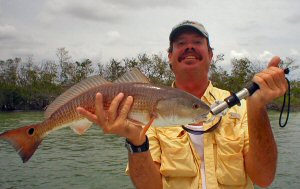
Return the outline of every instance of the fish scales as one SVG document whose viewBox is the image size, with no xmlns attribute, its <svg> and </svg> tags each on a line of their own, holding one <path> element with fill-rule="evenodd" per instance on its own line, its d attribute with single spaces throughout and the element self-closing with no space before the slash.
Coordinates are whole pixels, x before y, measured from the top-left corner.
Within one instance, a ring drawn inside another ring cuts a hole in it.
<svg viewBox="0 0 300 189">
<path fill-rule="evenodd" d="M 111 103 L 114 97 L 121 92 L 124 93 L 125 97 L 129 96 L 133 96 L 134 102 L 131 111 L 136 113 L 143 112 L 148 112 L 153 111 L 153 107 L 158 99 L 161 98 L 163 93 L 165 97 L 167 94 L 165 89 L 160 87 L 156 87 L 150 84 L 138 83 L 125 83 L 121 84 L 106 84 L 104 85 L 86 92 L 75 98 L 70 100 L 69 102 L 62 106 L 55 112 L 51 115 L 50 119 L 48 119 L 43 123 L 50 127 L 46 130 L 59 129 L 55 126 L 66 124 L 65 123 L 84 118 L 76 112 L 76 107 L 80 106 L 88 110 L 93 113 L 95 112 L 95 95 L 98 91 L 103 95 L 103 99 L 105 106 L 106 111 Z"/>
<path fill-rule="evenodd" d="M 80 106 L 93 113 L 95 112 L 95 96 L 98 91 L 103 95 L 104 110 L 107 110 L 115 96 L 122 92 L 125 97 L 132 96 L 134 101 L 127 117 L 145 125 L 149 123 L 158 126 L 183 125 L 193 123 L 200 120 L 195 120 L 195 118 L 205 117 L 209 112 L 209 107 L 198 98 L 181 90 L 168 87 L 158 86 L 147 83 L 127 82 L 129 83 L 109 83 L 97 78 L 90 78 L 74 86 L 61 95 L 50 105 L 45 114 L 46 118 L 43 122 L 10 130 L 0 134 L 0 138 L 9 141 L 14 147 L 21 157 L 24 162 L 28 161 L 35 151 L 46 135 L 55 130 L 69 126 L 78 134 L 82 134 L 90 127 L 92 123 L 78 113 L 76 109 Z M 124 99 L 119 107 L 122 108 Z M 95 82 L 99 80 L 100 84 Z"/>
</svg>

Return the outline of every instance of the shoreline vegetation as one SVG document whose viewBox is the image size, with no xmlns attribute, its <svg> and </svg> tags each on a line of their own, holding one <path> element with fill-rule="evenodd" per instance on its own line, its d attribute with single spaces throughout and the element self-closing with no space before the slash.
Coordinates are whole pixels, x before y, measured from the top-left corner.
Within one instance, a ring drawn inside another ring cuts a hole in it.
<svg viewBox="0 0 300 189">
<path fill-rule="evenodd" d="M 64 48 L 58 48 L 56 52 L 57 60 L 49 60 L 36 63 L 31 55 L 25 61 L 20 58 L 15 58 L 4 60 L 0 60 L 0 112 L 19 111 L 42 111 L 58 96 L 73 85 L 90 76 L 95 75 L 100 75 L 105 79 L 109 81 L 113 81 L 121 76 L 133 67 L 137 67 L 149 78 L 152 83 L 157 84 L 170 86 L 174 79 L 174 76 L 169 66 L 168 61 L 162 54 L 154 54 L 148 55 L 144 53 L 136 55 L 136 57 L 126 58 L 119 60 L 112 58 L 107 63 L 97 62 L 93 62 L 89 59 L 84 59 L 80 61 L 72 61 L 68 51 Z M 264 69 L 267 63 L 259 60 L 252 61 L 248 58 L 234 58 L 230 60 L 231 68 L 230 73 L 221 66 L 224 65 L 224 54 L 219 54 L 213 58 L 210 70 L 209 76 L 214 86 L 233 92 L 237 92 L 246 86 L 251 80 L 255 74 Z M 291 88 L 290 95 L 290 111 L 300 111 L 300 84 L 299 77 L 290 81 Z M 271 110 L 280 111 L 283 101 L 283 96 L 270 104 L 267 109 Z M 295 60 L 287 57 L 282 64 L 282 68 L 289 67 L 291 72 L 299 68 L 294 66 Z"/>
</svg>

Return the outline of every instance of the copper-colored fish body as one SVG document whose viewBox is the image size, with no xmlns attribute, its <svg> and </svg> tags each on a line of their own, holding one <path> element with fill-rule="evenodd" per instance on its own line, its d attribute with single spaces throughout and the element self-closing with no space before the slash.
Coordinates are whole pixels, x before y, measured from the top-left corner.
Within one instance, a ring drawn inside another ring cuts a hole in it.
<svg viewBox="0 0 300 189">
<path fill-rule="evenodd" d="M 83 107 L 91 112 L 95 112 L 95 96 L 99 91 L 103 96 L 104 108 L 107 110 L 115 96 L 122 92 L 126 96 L 132 96 L 134 100 L 128 116 L 129 120 L 134 120 L 145 125 L 153 121 L 153 126 L 164 126 L 188 124 L 192 123 L 200 116 L 206 116 L 209 112 L 209 107 L 198 98 L 181 90 L 169 87 L 155 85 L 145 82 L 129 82 L 121 83 L 122 79 L 115 83 L 110 83 L 97 76 L 87 79 L 72 87 L 56 99 L 47 109 L 45 113 L 45 120 L 38 124 L 26 126 L 1 133 L 0 138 L 7 140 L 14 146 L 24 162 L 28 161 L 46 135 L 56 130 L 69 126 L 78 134 L 82 134 L 93 124 L 76 111 L 77 106 Z M 145 76 L 139 75 L 125 75 L 125 78 L 142 78 Z"/>
</svg>

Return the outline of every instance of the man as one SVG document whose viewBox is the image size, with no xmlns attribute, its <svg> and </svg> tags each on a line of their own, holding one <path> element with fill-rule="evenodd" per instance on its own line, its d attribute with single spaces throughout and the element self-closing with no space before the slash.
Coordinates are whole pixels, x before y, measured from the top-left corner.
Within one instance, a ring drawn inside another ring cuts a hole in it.
<svg viewBox="0 0 300 189">
<path fill-rule="evenodd" d="M 162 128 L 150 127 L 146 135 L 140 136 L 142 128 L 132 123 L 126 119 L 133 100 L 130 96 L 124 99 L 124 94 L 117 95 L 106 112 L 103 107 L 102 96 L 99 92 L 96 96 L 96 113 L 93 114 L 79 107 L 78 112 L 101 127 L 105 133 L 112 133 L 126 138 L 126 143 L 129 150 L 128 156 L 129 162 L 128 170 L 134 185 L 138 188 L 152 188 L 156 189 L 163 188 L 253 188 L 253 183 L 263 187 L 270 185 L 274 179 L 277 159 L 277 149 L 265 106 L 276 98 L 283 95 L 287 88 L 283 70 L 279 69 L 280 57 L 274 57 L 270 62 L 267 69 L 255 75 L 253 81 L 261 87 L 246 101 L 242 101 L 241 106 L 232 107 L 222 119 L 220 124 L 207 124 L 187 125 L 185 130 L 181 127 L 174 127 Z M 200 98 L 208 104 L 212 104 L 216 100 L 225 99 L 230 93 L 213 87 L 208 78 L 209 67 L 213 56 L 212 48 L 210 47 L 208 34 L 203 25 L 197 22 L 185 21 L 173 28 L 169 37 L 170 43 L 168 55 L 171 68 L 175 75 L 173 86 L 188 92 Z M 116 111 L 123 99 L 125 103 L 119 116 Z"/>
</svg>

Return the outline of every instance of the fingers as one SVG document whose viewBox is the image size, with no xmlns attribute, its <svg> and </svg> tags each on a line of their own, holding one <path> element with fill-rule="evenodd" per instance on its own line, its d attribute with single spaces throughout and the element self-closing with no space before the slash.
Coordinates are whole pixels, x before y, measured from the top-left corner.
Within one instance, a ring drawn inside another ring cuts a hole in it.
<svg viewBox="0 0 300 189">
<path fill-rule="evenodd" d="M 260 89 L 258 93 L 254 96 L 260 96 L 259 100 L 263 102 L 268 103 L 277 98 L 281 96 L 286 92 L 287 88 L 287 83 L 285 79 L 284 69 L 278 68 L 278 66 L 281 61 L 279 57 L 273 57 L 271 61 L 269 62 L 268 67 L 267 69 L 262 71 L 254 76 L 253 81 L 259 85 Z"/>
<path fill-rule="evenodd" d="M 108 111 L 106 111 L 104 107 L 103 96 L 101 93 L 97 93 L 95 99 L 95 114 L 92 113 L 88 111 L 81 107 L 78 107 L 77 109 L 78 113 L 82 115 L 91 121 L 98 124 L 101 127 L 106 130 L 109 126 L 111 122 L 114 122 L 115 118 L 116 120 L 117 110 L 119 105 L 124 95 L 124 94 L 121 93 L 114 98 L 112 102 Z"/>
<path fill-rule="evenodd" d="M 282 89 L 286 89 L 287 85 L 285 78 L 284 70 L 283 70 L 277 66 L 281 63 L 281 61 L 280 57 L 276 56 L 274 56 L 269 63 L 267 69 L 257 74 L 257 76 L 258 76 L 265 80 L 266 84 L 270 87 L 268 88 L 275 89 L 277 88 Z"/>
<path fill-rule="evenodd" d="M 106 116 L 103 103 L 103 97 L 101 93 L 97 93 L 95 99 L 95 113 L 97 118 L 97 122 L 102 126 L 106 121 L 107 116 Z"/>
<path fill-rule="evenodd" d="M 126 99 L 126 100 L 121 110 L 120 111 L 119 119 L 127 119 L 128 114 L 131 108 L 131 106 L 133 102 L 133 98 L 132 96 L 128 96 Z"/>
<path fill-rule="evenodd" d="M 93 114 L 81 107 L 77 107 L 76 109 L 78 113 L 88 119 L 89 121 L 97 123 L 97 116 L 94 114 Z"/>
<path fill-rule="evenodd" d="M 108 117 L 109 123 L 113 123 L 116 119 L 118 111 L 119 106 L 124 97 L 124 94 L 123 93 L 119 93 L 112 101 L 110 106 L 108 110 Z"/>
<path fill-rule="evenodd" d="M 140 130 L 140 128 L 137 128 L 128 123 L 127 118 L 133 103 L 133 97 L 131 96 L 127 97 L 123 103 L 125 94 L 119 93 L 111 102 L 108 110 L 105 109 L 103 96 L 101 93 L 97 93 L 95 99 L 95 114 L 81 107 L 77 108 L 78 113 L 85 117 L 90 121 L 96 123 L 102 129 L 104 133 L 115 134 L 125 137 L 132 134 L 131 130 L 133 127 L 135 131 Z"/>
<path fill-rule="evenodd" d="M 259 77 L 265 81 L 268 87 L 274 90 L 276 90 L 278 88 L 282 89 L 285 84 L 285 78 L 283 70 L 279 68 L 275 67 L 271 67 L 255 75 L 258 77 Z M 258 84 L 261 82 L 257 82 Z"/>
<path fill-rule="evenodd" d="M 271 67 L 267 70 L 272 74 L 273 78 L 273 79 L 275 83 L 278 88 L 285 91 L 287 88 L 287 82 L 285 78 L 285 75 L 284 70 L 280 69 L 282 68 L 275 67 Z"/>
<path fill-rule="evenodd" d="M 278 67 L 278 66 L 281 62 L 281 61 L 280 57 L 276 56 L 274 56 L 271 60 L 268 65 L 268 69 L 270 67 Z"/>
</svg>

